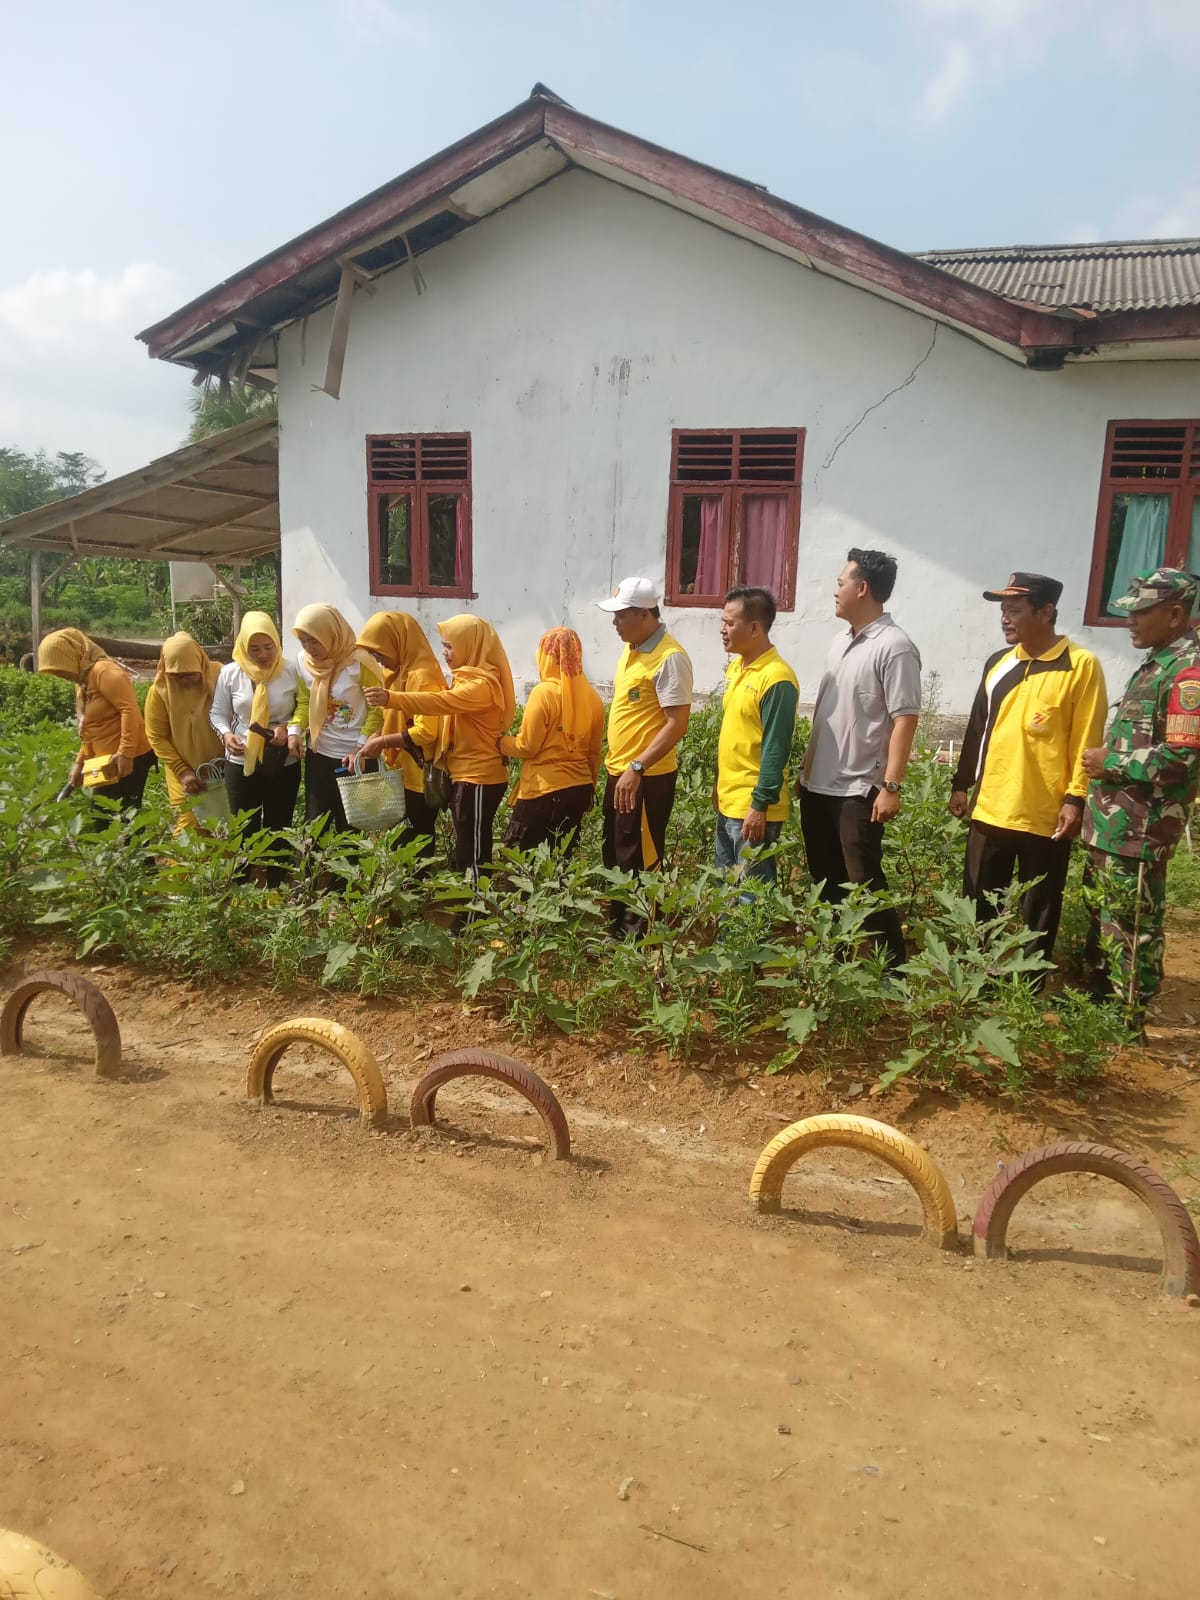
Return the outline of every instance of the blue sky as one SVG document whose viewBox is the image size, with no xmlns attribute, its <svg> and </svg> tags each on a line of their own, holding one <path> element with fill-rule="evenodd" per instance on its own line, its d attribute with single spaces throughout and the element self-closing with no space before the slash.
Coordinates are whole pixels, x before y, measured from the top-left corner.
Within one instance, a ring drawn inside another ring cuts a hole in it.
<svg viewBox="0 0 1200 1600">
<path fill-rule="evenodd" d="M 187 427 L 188 376 L 148 360 L 133 334 L 211 284 L 517 103 L 539 78 L 584 112 L 760 183 L 786 198 L 904 249 L 1200 234 L 1200 0 L 844 0 L 840 6 L 801 0 L 576 1 L 418 6 L 403 0 L 207 0 L 195 6 L 176 0 L 0 0 L 4 90 L 0 108 L 0 445 L 88 451 L 115 474 L 175 446 Z"/>
</svg>

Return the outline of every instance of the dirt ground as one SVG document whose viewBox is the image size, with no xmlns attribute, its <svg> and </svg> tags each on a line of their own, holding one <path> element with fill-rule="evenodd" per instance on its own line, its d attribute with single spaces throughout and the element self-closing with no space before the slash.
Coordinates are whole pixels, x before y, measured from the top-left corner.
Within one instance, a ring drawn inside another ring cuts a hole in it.
<svg viewBox="0 0 1200 1600">
<path fill-rule="evenodd" d="M 1091 1137 L 1142 1155 L 1161 1171 L 1200 1151 L 1200 939 L 1176 929 L 1161 1017 L 1148 1051 L 1121 1060 L 1101 1089 L 1082 1101 L 1043 1095 L 1019 1115 L 994 1102 L 900 1091 L 871 1100 L 851 1075 L 753 1081 L 602 1046 L 513 1040 L 483 1013 L 255 989 L 186 986 L 86 963 L 121 1018 L 126 1069 L 119 1081 L 96 1080 L 76 1013 L 50 998 L 29 1012 L 26 1056 L 4 1059 L 0 1226 L 0 1523 L 40 1538 L 78 1564 L 109 1600 L 493 1596 L 631 1600 L 805 1595 L 806 1600 L 972 1600 L 993 1595 L 1166 1597 L 1193 1592 L 1200 1405 L 1200 1311 L 1159 1296 L 1156 1231 L 1126 1192 L 1091 1178 L 1050 1180 L 1021 1205 L 1009 1236 L 1016 1258 L 990 1266 L 922 1244 L 914 1196 L 890 1171 L 850 1154 L 811 1155 L 789 1177 L 783 1217 L 757 1218 L 745 1198 L 756 1153 L 788 1120 L 818 1110 L 853 1108 L 898 1124 L 932 1150 L 954 1189 L 965 1239 L 978 1198 L 1003 1160 L 1054 1137 Z M 443 1090 L 439 1133 L 409 1132 L 406 1094 L 433 1053 L 474 1042 L 510 1051 L 557 1085 L 572 1126 L 575 1160 L 550 1162 L 525 1103 L 486 1083 Z M 330 1016 L 357 1030 L 381 1059 L 393 1117 L 386 1132 L 359 1132 L 350 1079 L 329 1057 L 292 1050 L 277 1074 L 278 1105 L 262 1111 L 245 1101 L 244 1062 L 264 1026 L 300 1013 Z M 47 957 L 41 948 L 0 971 L 4 986 Z"/>
</svg>

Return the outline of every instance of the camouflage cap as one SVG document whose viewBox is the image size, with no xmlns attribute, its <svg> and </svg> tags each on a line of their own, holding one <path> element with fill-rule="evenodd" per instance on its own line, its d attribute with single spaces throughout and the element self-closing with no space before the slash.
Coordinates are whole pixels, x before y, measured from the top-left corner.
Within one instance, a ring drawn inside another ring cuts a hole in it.
<svg viewBox="0 0 1200 1600">
<path fill-rule="evenodd" d="M 1132 612 L 1141 611 L 1169 600 L 1178 600 L 1194 608 L 1200 583 L 1200 578 L 1184 570 L 1162 567 L 1134 577 L 1126 594 L 1111 601 L 1112 606 Z"/>
</svg>

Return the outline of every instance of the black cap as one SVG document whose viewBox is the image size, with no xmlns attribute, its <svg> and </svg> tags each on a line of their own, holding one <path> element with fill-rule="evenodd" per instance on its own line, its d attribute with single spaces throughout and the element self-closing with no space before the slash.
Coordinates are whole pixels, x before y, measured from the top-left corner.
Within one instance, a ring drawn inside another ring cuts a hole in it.
<svg viewBox="0 0 1200 1600">
<path fill-rule="evenodd" d="M 989 601 L 999 601 L 1011 598 L 1028 598 L 1034 607 L 1058 603 L 1063 591 L 1063 585 L 1060 581 L 1041 574 L 1025 572 L 1015 572 L 1010 575 L 1007 586 L 994 590 L 984 592 L 982 597 Z"/>
</svg>

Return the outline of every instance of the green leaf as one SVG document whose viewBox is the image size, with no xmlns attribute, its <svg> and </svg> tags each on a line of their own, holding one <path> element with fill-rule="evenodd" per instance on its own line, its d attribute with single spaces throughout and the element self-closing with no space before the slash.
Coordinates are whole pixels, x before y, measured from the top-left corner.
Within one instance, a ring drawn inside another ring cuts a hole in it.
<svg viewBox="0 0 1200 1600">
<path fill-rule="evenodd" d="M 817 1025 L 819 1019 L 817 1011 L 812 1007 L 786 1008 L 781 1014 L 781 1020 L 784 1033 L 794 1046 L 801 1047 Z"/>
<path fill-rule="evenodd" d="M 575 1031 L 577 1020 L 575 1008 L 560 1000 L 546 997 L 542 999 L 542 1009 L 546 1017 L 565 1033 L 569 1034 Z"/>
<path fill-rule="evenodd" d="M 909 1048 L 898 1057 L 886 1063 L 884 1072 L 880 1076 L 879 1083 L 882 1088 L 887 1089 L 900 1078 L 910 1073 L 926 1058 L 927 1051 Z"/>
<path fill-rule="evenodd" d="M 492 979 L 497 953 L 495 949 L 489 948 L 478 957 L 469 969 L 463 981 L 462 987 L 464 998 L 471 1000 L 475 999 L 481 986 Z"/>
<path fill-rule="evenodd" d="M 994 1056 L 1009 1065 L 1015 1067 L 1020 1065 L 1020 1057 L 1013 1038 L 996 1018 L 985 1018 L 978 1023 L 970 1041 L 965 1047 L 968 1053 L 981 1051 Z"/>
<path fill-rule="evenodd" d="M 64 873 L 50 869 L 39 869 L 28 876 L 25 880 L 25 887 L 34 892 L 52 892 L 67 888 L 70 879 Z"/>
<path fill-rule="evenodd" d="M 325 964 L 320 979 L 322 985 L 330 984 L 359 954 L 359 946 L 341 940 L 327 952 Z"/>
</svg>

